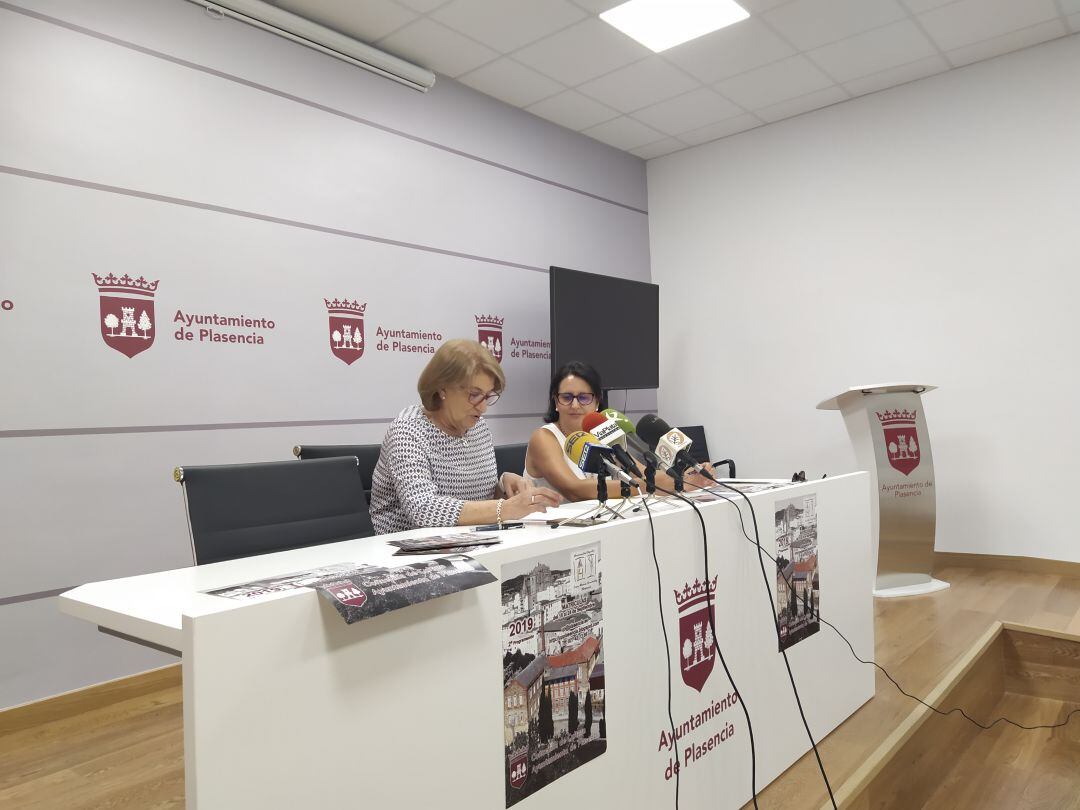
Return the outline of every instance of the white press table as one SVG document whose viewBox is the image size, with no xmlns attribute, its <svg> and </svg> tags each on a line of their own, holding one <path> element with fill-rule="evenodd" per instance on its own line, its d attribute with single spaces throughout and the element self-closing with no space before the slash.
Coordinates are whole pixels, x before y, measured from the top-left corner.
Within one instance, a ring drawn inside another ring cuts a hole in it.
<svg viewBox="0 0 1080 810">
<path fill-rule="evenodd" d="M 381 538 L 369 538 L 221 563 L 83 585 L 59 597 L 62 611 L 116 633 L 178 651 L 182 657 L 186 791 L 188 808 L 286 808 L 351 805 L 494 810 L 505 807 L 501 593 L 497 582 L 348 625 L 313 589 L 301 589 L 244 602 L 206 595 L 200 591 L 337 563 L 405 564 Z M 503 543 L 472 555 L 498 577 L 504 564 L 593 543 L 601 544 L 607 751 L 515 805 L 525 810 L 579 806 L 674 807 L 673 759 L 681 760 L 681 808 L 738 808 L 751 798 L 749 738 L 741 709 L 733 705 L 701 724 L 702 712 L 728 699 L 732 687 L 718 664 L 700 691 L 682 681 L 677 590 L 705 577 L 701 527 L 692 509 L 683 506 L 654 513 L 660 587 L 645 513 L 596 527 L 550 529 L 541 525 L 502 533 Z M 760 790 L 809 749 L 778 648 L 771 605 L 776 593 L 774 566 L 766 559 L 771 595 L 767 597 L 754 546 L 741 535 L 735 506 L 719 502 L 700 505 L 708 531 L 710 577 L 717 577 L 715 612 L 718 642 L 751 715 L 757 749 L 757 785 Z M 866 472 L 751 494 L 764 549 L 775 556 L 774 502 L 816 492 L 821 614 L 841 627 L 863 657 L 873 656 L 870 490 Z M 787 650 L 815 738 L 825 736 L 874 694 L 873 668 L 859 664 L 832 630 L 825 627 Z M 688 725 L 672 751 L 663 747 L 669 670 L 661 627 L 661 610 L 670 641 L 672 712 L 676 726 Z M 737 499 L 753 537 L 745 502 Z"/>
</svg>

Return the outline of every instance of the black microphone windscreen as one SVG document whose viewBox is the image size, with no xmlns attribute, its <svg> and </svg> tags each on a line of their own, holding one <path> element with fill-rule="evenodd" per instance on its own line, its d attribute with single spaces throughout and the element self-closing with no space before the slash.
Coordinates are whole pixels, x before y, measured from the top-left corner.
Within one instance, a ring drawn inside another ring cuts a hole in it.
<svg viewBox="0 0 1080 810">
<path fill-rule="evenodd" d="M 647 414 L 639 420 L 636 430 L 637 434 L 647 443 L 650 449 L 654 449 L 662 436 L 671 430 L 671 427 L 662 419 L 654 414 Z"/>
</svg>

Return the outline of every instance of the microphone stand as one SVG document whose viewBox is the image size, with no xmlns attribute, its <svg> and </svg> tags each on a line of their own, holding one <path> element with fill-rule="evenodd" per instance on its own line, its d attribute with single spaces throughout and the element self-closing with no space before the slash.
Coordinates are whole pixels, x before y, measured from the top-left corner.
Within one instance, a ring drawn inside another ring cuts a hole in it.
<svg viewBox="0 0 1080 810">
<path fill-rule="evenodd" d="M 644 477 L 646 488 L 646 494 L 644 500 L 632 511 L 636 512 L 649 502 L 657 499 L 656 473 L 657 469 L 656 461 L 657 457 L 652 452 L 647 452 L 644 456 Z"/>
<path fill-rule="evenodd" d="M 608 513 L 617 518 L 625 518 L 618 510 L 612 508 L 607 505 L 608 494 L 607 490 L 608 474 L 606 467 L 602 464 L 597 473 L 597 497 L 600 514 Z M 622 491 L 629 493 L 628 485 L 622 482 Z"/>
<path fill-rule="evenodd" d="M 678 497 L 680 495 L 684 492 L 684 481 L 685 465 L 681 463 L 677 463 L 670 468 L 670 472 L 674 481 L 674 491 Z"/>
<path fill-rule="evenodd" d="M 621 513 L 632 503 L 633 492 L 630 484 L 620 477 L 620 504 L 615 510 L 621 518 L 626 516 Z"/>
<path fill-rule="evenodd" d="M 657 470 L 654 458 L 651 456 L 646 459 L 645 468 L 645 473 L 646 491 L 648 496 L 654 496 L 656 492 L 656 483 L 655 479 Z"/>
</svg>

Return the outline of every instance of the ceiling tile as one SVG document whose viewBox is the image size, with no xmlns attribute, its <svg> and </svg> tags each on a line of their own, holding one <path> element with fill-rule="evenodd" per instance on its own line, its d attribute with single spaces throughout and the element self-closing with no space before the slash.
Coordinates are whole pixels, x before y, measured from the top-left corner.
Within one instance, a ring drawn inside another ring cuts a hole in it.
<svg viewBox="0 0 1080 810">
<path fill-rule="evenodd" d="M 1060 0 L 1060 5 L 1063 13 L 1067 15 L 1071 15 L 1075 13 L 1080 13 L 1080 0 Z"/>
<path fill-rule="evenodd" d="M 506 57 L 503 57 L 478 69 L 459 77 L 459 81 L 475 89 L 515 106 L 526 106 L 558 92 L 564 88 L 556 82 Z"/>
<path fill-rule="evenodd" d="M 577 131 L 585 129 L 618 116 L 618 112 L 571 89 L 527 107 L 527 111 L 567 128 Z"/>
<path fill-rule="evenodd" d="M 862 95 L 920 79 L 946 71 L 951 67 L 939 54 L 914 62 L 860 78 L 844 83 L 843 87 L 853 95 Z"/>
<path fill-rule="evenodd" d="M 670 135 L 676 135 L 741 114 L 743 110 L 711 89 L 703 87 L 672 99 L 667 100 L 635 112 L 633 117 L 654 128 Z"/>
<path fill-rule="evenodd" d="M 630 112 L 686 92 L 697 86 L 697 82 L 658 57 L 650 57 L 580 86 L 580 91 L 623 112 Z"/>
<path fill-rule="evenodd" d="M 676 139 L 672 138 L 668 138 L 630 150 L 631 153 L 646 160 L 655 158 L 687 148 L 687 145 Z"/>
<path fill-rule="evenodd" d="M 815 92 L 755 111 L 756 115 L 768 122 L 774 122 L 847 100 L 850 96 L 839 87 L 830 87 Z"/>
<path fill-rule="evenodd" d="M 457 77 L 499 57 L 497 52 L 458 33 L 428 18 L 420 18 L 379 41 L 378 46 L 392 53 L 450 77 Z"/>
<path fill-rule="evenodd" d="M 829 86 L 834 83 L 805 58 L 801 54 L 715 84 L 715 88 L 727 97 L 747 109 L 754 110 L 794 98 Z"/>
<path fill-rule="evenodd" d="M 713 83 L 795 54 L 794 49 L 758 20 L 751 18 L 665 51 L 663 55 L 666 60 L 681 67 L 704 82 Z"/>
<path fill-rule="evenodd" d="M 609 144 L 623 150 L 628 150 L 660 140 L 664 137 L 662 133 L 656 131 L 636 120 L 623 116 L 583 131 L 585 135 Z"/>
<path fill-rule="evenodd" d="M 542 38 L 586 17 L 586 12 L 564 0 L 452 0 L 450 4 L 441 7 L 432 14 L 433 18 L 503 53 L 507 53 Z"/>
<path fill-rule="evenodd" d="M 398 0 L 396 1 L 422 14 L 426 14 L 447 3 L 449 0 Z"/>
<path fill-rule="evenodd" d="M 417 15 L 391 0 L 366 0 L 362 3 L 343 4 L 338 0 L 274 0 L 273 5 L 347 35 L 365 42 L 373 42 L 383 37 L 414 19 Z"/>
<path fill-rule="evenodd" d="M 956 1 L 956 0 L 900 0 L 912 13 L 918 14 Z"/>
<path fill-rule="evenodd" d="M 581 22 L 516 52 L 515 59 L 569 86 L 575 86 L 651 55 L 651 51 L 600 20 L 593 18 Z"/>
<path fill-rule="evenodd" d="M 679 140 L 691 145 L 698 145 L 754 128 L 762 125 L 762 120 L 753 115 L 747 113 L 717 124 L 710 125 L 694 131 L 680 135 Z"/>
<path fill-rule="evenodd" d="M 792 0 L 736 0 L 736 2 L 752 15 L 760 14 L 791 1 Z"/>
<path fill-rule="evenodd" d="M 599 14 L 627 1 L 625 0 L 572 0 L 576 5 L 593 14 Z"/>
<path fill-rule="evenodd" d="M 887 25 L 811 51 L 807 55 L 837 82 L 844 82 L 894 67 L 910 63 L 937 53 L 936 48 L 910 19 Z"/>
<path fill-rule="evenodd" d="M 1074 32 L 1080 33 L 1080 13 L 1076 14 L 1069 15 L 1068 20 L 1071 30 Z"/>
<path fill-rule="evenodd" d="M 999 36 L 1052 19 L 1057 16 L 1054 0 L 960 0 L 952 4 L 928 12 L 918 17 L 927 32 L 943 50 L 949 51 Z"/>
<path fill-rule="evenodd" d="M 1064 23 L 1059 18 L 1044 23 L 947 52 L 948 59 L 957 67 L 1000 55 L 1064 36 L 1069 33 Z"/>
<path fill-rule="evenodd" d="M 793 0 L 795 1 L 766 13 L 763 18 L 800 50 L 808 50 L 902 19 L 908 15 L 896 0 Z"/>
</svg>

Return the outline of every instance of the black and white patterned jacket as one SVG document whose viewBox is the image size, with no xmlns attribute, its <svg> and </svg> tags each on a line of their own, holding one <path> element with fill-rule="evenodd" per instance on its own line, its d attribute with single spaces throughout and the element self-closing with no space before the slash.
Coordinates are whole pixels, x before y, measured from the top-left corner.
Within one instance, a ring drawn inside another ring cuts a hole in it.
<svg viewBox="0 0 1080 810">
<path fill-rule="evenodd" d="M 464 502 L 494 498 L 498 479 L 493 443 L 489 427 L 482 417 L 462 438 L 448 435 L 430 421 L 420 406 L 414 405 L 403 410 L 390 424 L 384 437 L 379 459 L 373 474 L 370 510 L 375 531 L 381 535 L 421 527 L 451 527 L 456 525 Z"/>
</svg>

